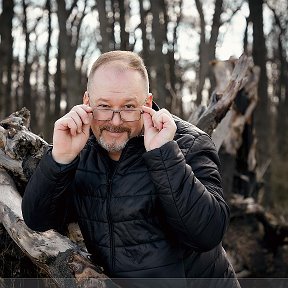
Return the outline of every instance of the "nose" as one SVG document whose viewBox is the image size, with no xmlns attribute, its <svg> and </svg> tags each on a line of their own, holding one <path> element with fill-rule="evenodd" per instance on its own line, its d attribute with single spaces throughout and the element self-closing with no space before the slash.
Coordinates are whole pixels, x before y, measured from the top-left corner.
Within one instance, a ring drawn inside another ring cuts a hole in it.
<svg viewBox="0 0 288 288">
<path fill-rule="evenodd" d="M 111 124 L 115 126 L 120 126 L 118 125 L 122 124 L 123 121 L 121 120 L 120 113 L 117 111 L 112 111 L 114 112 L 111 121 L 110 119 Z"/>
</svg>

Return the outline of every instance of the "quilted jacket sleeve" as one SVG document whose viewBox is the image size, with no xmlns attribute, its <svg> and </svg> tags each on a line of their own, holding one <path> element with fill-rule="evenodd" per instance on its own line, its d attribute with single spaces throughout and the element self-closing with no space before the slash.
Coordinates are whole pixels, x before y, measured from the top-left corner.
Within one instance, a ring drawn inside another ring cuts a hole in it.
<svg viewBox="0 0 288 288">
<path fill-rule="evenodd" d="M 68 203 L 72 202 L 72 193 L 70 198 L 69 193 L 71 193 L 70 186 L 73 181 L 78 161 L 77 157 L 72 163 L 65 165 L 60 164 L 54 161 L 51 155 L 51 147 L 41 160 L 36 170 L 30 179 L 26 187 L 22 202 L 22 211 L 24 220 L 27 226 L 33 230 L 40 231 L 45 231 L 53 228 L 58 230 L 62 228 L 67 212 L 69 206 Z"/>
<path fill-rule="evenodd" d="M 185 157 L 179 147 L 176 141 L 171 141 L 159 148 L 147 152 L 143 155 L 151 177 L 156 187 L 162 209 L 168 224 L 178 237 L 183 244 L 193 248 L 197 251 L 207 251 L 215 247 L 220 243 L 227 228 L 229 220 L 229 209 L 223 198 L 220 175 L 218 170 L 219 160 L 214 144 L 208 135 L 204 134 L 200 134 L 195 138 L 190 137 L 192 143 Z"/>
</svg>

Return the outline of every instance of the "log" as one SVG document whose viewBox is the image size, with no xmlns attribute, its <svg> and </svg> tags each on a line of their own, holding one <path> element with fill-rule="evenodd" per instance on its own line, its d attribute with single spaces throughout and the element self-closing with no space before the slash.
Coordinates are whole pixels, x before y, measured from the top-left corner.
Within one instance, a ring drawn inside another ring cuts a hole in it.
<svg viewBox="0 0 288 288">
<path fill-rule="evenodd" d="M 245 193 L 250 196 L 254 193 L 258 193 L 257 189 L 260 187 L 261 180 L 259 177 L 255 177 L 256 173 L 256 140 L 253 136 L 253 125 L 252 116 L 257 104 L 258 98 L 257 90 L 258 86 L 260 71 L 259 67 L 253 65 L 251 60 L 245 75 L 245 83 L 242 88 L 238 91 L 235 97 L 228 113 L 212 133 L 212 138 L 219 152 L 220 159 L 222 163 L 222 174 L 223 186 L 226 197 L 229 199 L 233 193 L 237 193 L 237 191 L 233 191 L 233 181 L 236 175 L 243 186 L 250 186 Z M 233 67 L 239 62 L 233 58 L 225 61 L 213 61 L 213 68 L 216 80 L 216 91 L 220 91 L 227 87 L 230 76 L 233 72 Z M 239 163 L 237 162 L 240 157 L 244 163 L 241 167 L 247 165 L 247 171 L 235 171 Z M 249 182 L 254 183 L 252 186 Z M 249 148 L 249 152 L 245 151 Z M 246 138 L 249 134 L 249 139 Z M 252 139 L 251 143 L 248 141 Z M 244 140 L 244 146 L 242 146 Z"/>
<path fill-rule="evenodd" d="M 86 250 L 83 240 L 76 244 L 67 237 L 53 230 L 46 231 L 41 233 L 33 231 L 26 226 L 22 216 L 21 205 L 22 197 L 18 192 L 19 188 L 24 191 L 25 185 L 36 168 L 44 152 L 48 145 L 42 138 L 29 131 L 30 113 L 26 108 L 24 108 L 12 114 L 6 119 L 0 122 L 0 166 L 2 167 L 0 171 L 0 220 L 13 240 L 20 248 L 34 263 L 45 271 L 54 281 L 60 287 L 67 287 L 69 280 L 69 287 L 117 287 L 107 276 L 103 274 L 101 267 L 93 265 L 89 259 L 89 255 Z M 74 241 L 78 241 L 81 233 L 78 225 L 73 224 L 72 230 L 70 229 L 69 234 Z"/>
<path fill-rule="evenodd" d="M 230 223 L 229 228 L 224 237 L 223 245 L 232 263 L 236 273 L 239 278 L 243 277 L 262 278 L 287 278 L 288 252 L 287 248 L 288 240 L 288 225 L 284 220 L 267 211 L 251 197 L 245 198 L 241 195 L 234 194 L 229 203 L 231 211 Z"/>
<path fill-rule="evenodd" d="M 93 265 L 89 259 L 88 254 L 68 238 L 53 230 L 49 230 L 45 232 L 36 232 L 28 228 L 25 224 L 22 216 L 21 207 L 21 197 L 18 192 L 13 180 L 4 169 L 0 169 L 0 219 L 6 230 L 14 241 L 20 248 L 35 264 L 41 268 L 51 277 L 58 287 L 119 287 L 103 274 L 101 267 Z"/>
<path fill-rule="evenodd" d="M 222 86 L 213 92 L 210 98 L 210 102 L 207 108 L 199 107 L 190 117 L 188 121 L 194 124 L 199 128 L 211 135 L 213 131 L 225 116 L 232 104 L 236 96 L 238 91 L 243 88 L 247 80 L 246 76 L 247 76 L 248 67 L 251 66 L 251 59 L 244 54 L 243 53 L 237 61 L 231 76 L 226 74 L 226 80 L 223 86 Z M 228 78 L 229 82 L 227 83 Z"/>
<path fill-rule="evenodd" d="M 252 115 L 256 107 L 258 100 L 258 95 L 257 91 L 260 75 L 260 71 L 259 67 L 255 66 L 248 70 L 249 75 L 246 84 L 243 88 L 243 92 L 247 94 L 247 98 L 249 101 L 248 105 L 244 112 L 237 110 L 234 107 L 233 112 L 230 128 L 227 132 L 228 132 L 226 137 L 224 137 L 224 143 L 225 149 L 228 153 L 235 156 L 242 143 L 242 136 L 244 129 L 245 125 L 251 122 Z"/>
<path fill-rule="evenodd" d="M 8 117 L 0 122 L 0 160 L 1 166 L 7 171 L 9 171 L 16 183 L 20 186 L 25 185 L 33 173 L 43 155 L 45 150 L 48 146 L 48 143 L 38 136 L 33 133 L 29 130 L 30 120 L 30 111 L 23 107 L 21 110 L 13 113 Z"/>
</svg>

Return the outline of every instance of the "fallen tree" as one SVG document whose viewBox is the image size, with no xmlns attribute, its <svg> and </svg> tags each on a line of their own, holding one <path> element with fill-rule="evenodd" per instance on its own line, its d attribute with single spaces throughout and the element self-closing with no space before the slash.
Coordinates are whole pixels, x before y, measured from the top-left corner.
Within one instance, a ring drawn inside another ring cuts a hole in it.
<svg viewBox="0 0 288 288">
<path fill-rule="evenodd" d="M 69 233 L 73 241 L 53 230 L 40 233 L 33 231 L 26 226 L 23 220 L 21 209 L 21 196 L 18 190 L 22 191 L 30 177 L 36 168 L 44 152 L 48 145 L 43 139 L 29 131 L 30 119 L 30 114 L 28 110 L 24 108 L 12 114 L 6 119 L 0 122 L 0 161 L 2 168 L 0 172 L 0 219 L 6 230 L 14 241 L 20 248 L 32 261 L 49 275 L 59 287 L 67 287 L 67 282 L 69 287 L 109 287 L 116 286 L 107 276 L 103 274 L 101 267 L 93 265 L 89 259 L 89 255 L 83 246 L 75 244 L 79 238 L 75 237 L 81 234 L 79 228 L 73 225 Z"/>
<path fill-rule="evenodd" d="M 21 198 L 12 179 L 5 170 L 0 170 L 0 184 L 1 188 L 0 199 L 0 218 L 2 223 L 13 240 L 21 249 L 33 262 L 44 270 L 55 282 L 60 287 L 107 287 L 111 287 L 111 281 L 102 272 L 101 268 L 94 265 L 87 259 L 88 254 L 80 248 L 68 238 L 52 230 L 41 233 L 33 231 L 26 226 L 22 218 L 21 207 Z"/>
<path fill-rule="evenodd" d="M 224 193 L 231 209 L 230 225 L 224 239 L 223 244 L 230 258 L 238 277 L 287 277 L 288 254 L 287 250 L 288 238 L 288 226 L 284 219 L 277 213 L 271 213 L 260 204 L 263 196 L 265 174 L 270 162 L 269 158 L 262 168 L 257 166 L 256 155 L 257 141 L 254 130 L 253 113 L 257 105 L 260 68 L 251 64 L 247 69 L 245 85 L 237 92 L 229 111 L 213 133 L 214 141 L 218 149 L 221 162 L 221 170 Z M 225 61 L 216 61 L 212 62 L 217 84 L 216 90 L 222 90 L 227 84 L 227 76 L 232 73 L 237 60 L 232 59 Z"/>
</svg>

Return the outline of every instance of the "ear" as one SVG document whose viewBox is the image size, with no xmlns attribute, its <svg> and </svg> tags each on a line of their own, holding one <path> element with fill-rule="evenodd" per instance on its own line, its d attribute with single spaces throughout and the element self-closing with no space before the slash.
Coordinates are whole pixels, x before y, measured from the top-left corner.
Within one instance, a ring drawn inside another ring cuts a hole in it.
<svg viewBox="0 0 288 288">
<path fill-rule="evenodd" d="M 83 96 L 83 104 L 85 104 L 89 106 L 90 106 L 89 96 L 88 91 L 85 91 L 84 95 Z"/>
<path fill-rule="evenodd" d="M 145 104 L 146 106 L 152 108 L 152 103 L 153 97 L 152 93 L 149 93 Z"/>
</svg>

